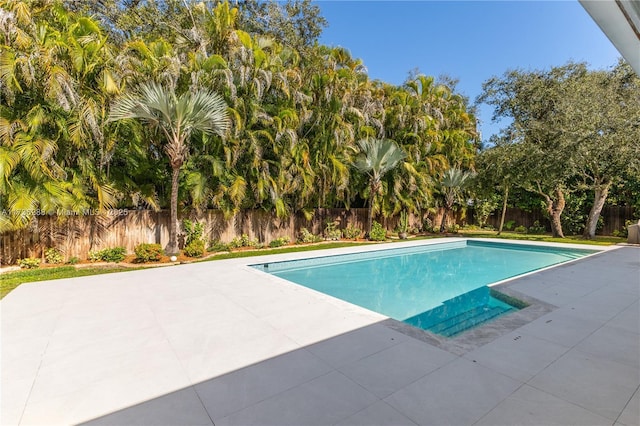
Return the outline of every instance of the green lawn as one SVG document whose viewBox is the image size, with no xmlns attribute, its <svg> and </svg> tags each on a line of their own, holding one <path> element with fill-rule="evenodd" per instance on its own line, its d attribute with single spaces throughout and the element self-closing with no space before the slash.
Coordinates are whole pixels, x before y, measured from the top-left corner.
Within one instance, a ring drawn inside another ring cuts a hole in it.
<svg viewBox="0 0 640 426">
<path fill-rule="evenodd" d="M 0 274 L 0 299 L 22 283 L 60 279 L 127 271 L 144 268 L 132 268 L 120 266 L 76 268 L 72 266 L 60 266 L 62 267 L 25 270 Z M 554 238 L 548 235 L 534 235 L 504 232 L 499 237 L 495 231 L 469 230 L 461 230 L 458 236 L 474 238 L 493 238 L 568 243 L 595 245 L 611 245 L 624 242 L 624 238 L 598 236 L 595 240 L 585 240 L 580 237 Z M 218 260 L 250 257 L 271 254 L 278 254 L 322 250 L 336 248 L 360 246 L 374 243 L 364 242 L 333 242 L 313 245 L 291 246 L 273 249 L 247 250 L 219 254 L 199 261 L 213 261 Z M 419 239 L 439 238 L 439 234 L 415 237 Z"/>
<path fill-rule="evenodd" d="M 563 238 L 555 238 L 550 235 L 544 234 L 540 235 L 516 233 L 512 232 L 504 232 L 498 236 L 496 231 L 470 230 L 460 230 L 459 232 L 462 236 L 472 238 L 494 238 L 520 240 L 565 243 L 606 246 L 621 243 L 626 241 L 626 238 L 606 236 L 598 236 L 593 240 L 586 240 L 579 236 L 570 236 Z"/>
</svg>

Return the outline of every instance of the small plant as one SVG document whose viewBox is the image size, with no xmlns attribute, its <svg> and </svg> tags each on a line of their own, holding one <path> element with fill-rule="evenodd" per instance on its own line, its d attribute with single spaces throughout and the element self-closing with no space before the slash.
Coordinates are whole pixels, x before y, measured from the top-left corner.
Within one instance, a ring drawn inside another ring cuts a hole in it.
<svg viewBox="0 0 640 426">
<path fill-rule="evenodd" d="M 428 217 L 423 220 L 422 228 L 424 232 L 431 233 L 437 232 L 438 230 L 434 228 L 433 221 Z"/>
<path fill-rule="evenodd" d="M 447 233 L 451 233 L 454 234 L 458 233 L 460 229 L 460 225 L 456 224 L 454 224 L 447 227 Z"/>
<path fill-rule="evenodd" d="M 204 240 L 198 239 L 192 241 L 188 244 L 187 244 L 183 250 L 184 255 L 190 257 L 201 257 L 204 253 L 205 249 L 205 245 Z"/>
<path fill-rule="evenodd" d="M 94 262 L 102 260 L 101 259 L 100 251 L 95 250 L 93 251 L 89 251 L 88 255 L 87 256 L 87 260 Z"/>
<path fill-rule="evenodd" d="M 239 237 L 236 237 L 228 244 L 229 248 L 253 247 L 259 248 L 260 244 L 257 239 L 250 239 L 247 234 L 243 234 Z"/>
<path fill-rule="evenodd" d="M 80 262 L 80 259 L 78 257 L 74 256 L 70 258 L 69 259 L 65 264 L 74 265 Z"/>
<path fill-rule="evenodd" d="M 350 224 L 343 230 L 343 232 L 344 238 L 349 239 L 356 239 L 360 237 L 362 233 L 362 231 L 358 228 Z"/>
<path fill-rule="evenodd" d="M 514 220 L 510 220 L 506 222 L 505 222 L 503 226 L 504 230 L 509 231 L 513 230 L 515 226 L 516 222 Z"/>
<path fill-rule="evenodd" d="M 198 222 L 193 222 L 187 219 L 182 221 L 182 225 L 186 235 L 185 245 L 188 245 L 194 241 L 202 239 L 204 232 L 204 225 Z"/>
<path fill-rule="evenodd" d="M 208 248 L 207 247 L 207 251 L 212 252 L 230 251 L 230 249 L 229 245 L 218 240 L 215 240 L 211 241 Z"/>
<path fill-rule="evenodd" d="M 118 263 L 125 259 L 126 253 L 126 249 L 123 247 L 116 247 L 114 248 L 107 248 L 102 250 L 96 251 L 90 251 L 88 255 L 88 260 L 93 261 L 98 261 L 113 262 Z"/>
<path fill-rule="evenodd" d="M 528 228 L 528 233 L 531 234 L 544 234 L 546 230 L 544 226 L 541 226 L 540 222 L 536 220 L 532 226 Z"/>
<path fill-rule="evenodd" d="M 288 237 L 284 236 L 271 241 L 269 244 L 269 247 L 274 248 L 283 246 L 289 243 L 290 241 Z"/>
<path fill-rule="evenodd" d="M 301 228 L 299 236 L 297 240 L 298 243 L 312 243 L 319 242 L 323 239 L 322 238 L 313 234 L 306 228 Z"/>
<path fill-rule="evenodd" d="M 327 240 L 332 240 L 336 241 L 340 239 L 342 234 L 341 230 L 336 228 L 338 222 L 334 221 L 327 221 L 326 224 L 324 232 L 325 238 Z"/>
<path fill-rule="evenodd" d="M 47 263 L 52 264 L 58 264 L 63 263 L 63 257 L 61 251 L 56 248 L 53 247 L 51 248 L 46 249 L 45 254 L 45 258 Z"/>
<path fill-rule="evenodd" d="M 516 227 L 515 227 L 513 231 L 517 233 L 525 233 L 527 232 L 527 228 L 525 226 L 521 225 Z"/>
<path fill-rule="evenodd" d="M 138 262 L 144 262 L 159 261 L 163 254 L 163 250 L 160 244 L 141 243 L 134 248 L 134 252 L 136 256 L 135 261 Z"/>
<path fill-rule="evenodd" d="M 18 265 L 23 269 L 34 269 L 39 267 L 41 260 L 38 258 L 24 258 L 18 260 Z"/>
<path fill-rule="evenodd" d="M 386 231 L 382 226 L 381 224 L 375 221 L 374 220 L 371 230 L 369 234 L 369 240 L 374 241 L 382 241 L 386 240 Z"/>
<path fill-rule="evenodd" d="M 115 247 L 113 248 L 109 248 L 102 250 L 102 254 L 101 259 L 107 262 L 116 262 L 114 263 L 120 262 L 125 259 L 126 253 L 126 249 L 123 247 Z"/>
</svg>

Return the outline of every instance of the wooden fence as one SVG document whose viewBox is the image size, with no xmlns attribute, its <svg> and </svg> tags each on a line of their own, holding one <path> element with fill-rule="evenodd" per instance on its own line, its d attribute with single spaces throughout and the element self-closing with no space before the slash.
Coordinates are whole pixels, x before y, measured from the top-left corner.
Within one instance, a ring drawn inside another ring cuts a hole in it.
<svg viewBox="0 0 640 426">
<path fill-rule="evenodd" d="M 639 219 L 631 206 L 605 206 L 601 214 L 603 221 L 603 227 L 596 233 L 599 235 L 611 235 L 615 230 L 620 231 L 624 229 L 626 220 L 636 221 Z M 505 219 L 505 223 L 509 221 L 514 221 L 517 226 L 522 225 L 528 228 L 533 225 L 536 220 L 550 231 L 550 226 L 549 221 L 542 211 L 527 212 L 516 208 L 507 208 Z M 500 211 L 495 211 L 489 218 L 487 223 L 497 229 L 500 221 Z"/>
<path fill-rule="evenodd" d="M 43 257 L 45 248 L 56 247 L 62 252 L 66 260 L 74 256 L 85 260 L 89 251 L 118 246 L 125 247 L 130 254 L 139 243 L 158 243 L 165 247 L 168 241 L 169 211 L 130 210 L 113 210 L 104 215 L 92 214 L 62 217 L 52 216 L 37 216 L 28 229 L 0 234 L 0 265 L 13 264 L 20 258 L 31 257 Z M 311 220 L 307 220 L 301 213 L 285 219 L 278 219 L 270 212 L 259 210 L 246 210 L 226 219 L 220 210 L 207 210 L 200 213 L 193 213 L 183 217 L 205 223 L 205 239 L 227 242 L 243 234 L 264 243 L 285 236 L 294 241 L 303 227 L 315 234 L 322 234 L 327 221 L 336 221 L 338 229 L 345 229 L 349 224 L 362 230 L 368 229 L 368 212 L 366 208 L 337 209 L 316 209 Z M 626 220 L 634 220 L 634 213 L 632 207 L 606 207 L 603 211 L 604 227 L 599 233 L 606 235 L 623 228 Z M 511 207 L 507 212 L 506 221 L 512 220 L 518 225 L 531 226 L 536 220 L 548 227 L 548 221 L 541 212 L 525 212 Z M 393 230 L 397 227 L 398 217 L 388 219 L 378 218 L 386 229 Z M 410 227 L 422 228 L 423 217 L 409 216 Z M 472 223 L 472 211 L 466 218 L 458 214 L 454 221 L 459 224 Z M 428 216 L 434 226 L 440 225 L 442 210 Z M 499 224 L 499 212 L 495 212 L 487 223 L 497 228 Z"/>
<path fill-rule="evenodd" d="M 28 229 L 0 234 L 0 265 L 14 264 L 18 259 L 28 257 L 43 257 L 46 249 L 50 247 L 56 247 L 62 252 L 66 260 L 74 256 L 85 260 L 89 251 L 112 247 L 125 247 L 130 254 L 139 243 L 158 243 L 165 247 L 168 241 L 169 212 L 165 210 L 157 212 L 145 210 L 113 210 L 104 215 L 92 214 L 62 217 L 52 216 L 37 216 Z M 183 218 L 199 221 L 205 225 L 205 237 L 206 241 L 217 240 L 228 242 L 239 235 L 246 234 L 251 238 L 267 243 L 277 238 L 286 236 L 293 242 L 303 227 L 315 234 L 322 234 L 327 221 L 336 221 L 338 229 L 345 229 L 349 224 L 362 230 L 368 229 L 368 210 L 364 208 L 347 209 L 316 209 L 312 220 L 307 220 L 301 213 L 285 219 L 277 219 L 272 213 L 261 210 L 251 210 L 243 211 L 227 219 L 220 210 L 207 210 L 200 213 L 191 213 Z M 398 218 L 385 220 L 379 219 L 387 229 L 395 229 Z M 410 217 L 410 222 L 414 227 L 423 221 L 418 218 Z M 182 236 L 181 248 L 184 242 Z"/>
</svg>

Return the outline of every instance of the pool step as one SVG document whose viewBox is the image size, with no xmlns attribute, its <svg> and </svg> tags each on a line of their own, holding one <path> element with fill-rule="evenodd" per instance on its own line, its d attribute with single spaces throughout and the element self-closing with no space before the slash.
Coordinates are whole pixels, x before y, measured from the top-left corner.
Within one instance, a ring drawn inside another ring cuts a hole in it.
<svg viewBox="0 0 640 426">
<path fill-rule="evenodd" d="M 512 309 L 506 309 L 502 307 L 495 307 L 486 305 L 484 306 L 480 306 L 469 310 L 428 327 L 428 330 L 434 333 L 450 337 L 457 334 L 474 327 L 480 324 L 503 314 Z"/>
</svg>

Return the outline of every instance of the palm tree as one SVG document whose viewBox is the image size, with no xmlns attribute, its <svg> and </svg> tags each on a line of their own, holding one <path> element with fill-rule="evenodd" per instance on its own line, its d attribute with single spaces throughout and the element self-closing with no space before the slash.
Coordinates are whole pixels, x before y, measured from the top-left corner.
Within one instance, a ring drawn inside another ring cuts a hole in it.
<svg viewBox="0 0 640 426">
<path fill-rule="evenodd" d="M 373 215 L 373 209 L 376 197 L 380 191 L 382 177 L 388 172 L 396 168 L 399 164 L 406 156 L 404 152 L 394 141 L 387 139 L 364 139 L 357 142 L 360 148 L 360 152 L 355 160 L 354 165 L 360 172 L 365 173 L 369 176 L 369 184 L 370 188 L 368 221 L 369 233 L 371 230 Z"/>
<path fill-rule="evenodd" d="M 207 91 L 186 92 L 178 96 L 172 91 L 154 83 L 142 85 L 138 94 L 123 96 L 112 105 L 108 121 L 114 121 L 126 119 L 139 119 L 156 129 L 161 130 L 165 137 L 166 143 L 164 149 L 169 158 L 170 165 L 172 169 L 172 180 L 169 237 L 169 242 L 165 250 L 169 254 L 174 254 L 178 252 L 177 236 L 177 215 L 178 187 L 180 170 L 188 155 L 189 149 L 189 138 L 194 131 L 198 131 L 208 134 L 217 134 L 222 136 L 229 126 L 225 102 L 218 94 Z"/>
<path fill-rule="evenodd" d="M 452 210 L 454 205 L 459 202 L 462 196 L 462 190 L 467 184 L 472 175 L 471 173 L 462 170 L 456 167 L 453 167 L 444 172 L 440 185 L 440 189 L 444 210 L 440 228 L 440 232 L 444 232 L 446 220 L 448 212 Z"/>
</svg>

